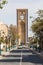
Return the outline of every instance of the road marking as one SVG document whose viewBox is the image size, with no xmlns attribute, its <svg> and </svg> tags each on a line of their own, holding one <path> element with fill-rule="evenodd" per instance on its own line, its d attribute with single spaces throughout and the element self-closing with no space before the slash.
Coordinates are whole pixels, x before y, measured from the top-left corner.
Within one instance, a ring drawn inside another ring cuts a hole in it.
<svg viewBox="0 0 43 65">
<path fill-rule="evenodd" d="M 21 54 L 20 61 L 20 65 L 22 65 L 22 51 L 21 49 Z"/>
</svg>

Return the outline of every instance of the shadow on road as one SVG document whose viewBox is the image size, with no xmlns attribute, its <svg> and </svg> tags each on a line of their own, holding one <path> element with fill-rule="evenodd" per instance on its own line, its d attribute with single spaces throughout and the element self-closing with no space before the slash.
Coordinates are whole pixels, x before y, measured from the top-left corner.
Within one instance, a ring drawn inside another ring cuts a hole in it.
<svg viewBox="0 0 43 65">
<path fill-rule="evenodd" d="M 18 53 L 22 51 L 20 50 L 14 50 L 10 51 L 10 53 Z"/>
<path fill-rule="evenodd" d="M 24 53 L 24 54 L 28 53 L 28 55 L 22 55 L 22 62 L 35 63 L 35 64 L 42 64 L 43 65 L 43 61 L 37 55 L 30 50 L 22 50 L 22 53 Z M 11 54 L 15 53 L 16 54 L 17 53 L 17 55 L 7 55 L 7 56 L 5 56 L 6 57 L 6 59 L 3 60 L 0 60 L 0 62 L 20 62 L 20 57 L 21 57 L 21 50 L 12 50 L 12 51 L 10 51 Z M 13 59 L 7 59 L 7 57 L 9 58 L 9 57 L 13 57 Z M 17 59 L 18 56 L 19 58 Z M 20 53 L 20 55 L 18 53 Z M 16 58 L 16 59 L 15 59 Z"/>
<path fill-rule="evenodd" d="M 0 62 L 20 62 L 20 59 L 6 59 L 4 60 L 0 60 Z"/>
<path fill-rule="evenodd" d="M 6 55 L 3 57 L 21 57 L 21 55 Z"/>
<path fill-rule="evenodd" d="M 13 50 L 9 52 L 12 53 L 17 53 L 21 52 L 21 50 L 23 51 L 23 53 L 29 52 L 27 53 L 33 52 L 31 50 L 27 50 L 21 49 L 17 49 L 19 50 Z"/>
<path fill-rule="evenodd" d="M 35 54 L 31 55 L 27 55 L 29 56 L 23 55 L 22 63 L 23 62 L 28 62 L 38 64 L 43 64 L 43 60 L 42 60 Z"/>
</svg>

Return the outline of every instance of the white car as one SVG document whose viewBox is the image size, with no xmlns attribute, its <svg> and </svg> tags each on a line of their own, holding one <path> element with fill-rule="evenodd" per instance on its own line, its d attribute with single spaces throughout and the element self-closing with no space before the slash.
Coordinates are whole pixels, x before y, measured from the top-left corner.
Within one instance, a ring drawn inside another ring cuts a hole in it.
<svg viewBox="0 0 43 65">
<path fill-rule="evenodd" d="M 18 49 L 22 49 L 22 46 L 20 45 L 19 44 Z"/>
</svg>

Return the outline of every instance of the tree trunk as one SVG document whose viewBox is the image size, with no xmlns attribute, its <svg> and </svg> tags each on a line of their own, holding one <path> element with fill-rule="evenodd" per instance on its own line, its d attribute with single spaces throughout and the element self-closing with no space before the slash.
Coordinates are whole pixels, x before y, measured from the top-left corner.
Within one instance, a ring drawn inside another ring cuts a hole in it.
<svg viewBox="0 0 43 65">
<path fill-rule="evenodd" d="M 1 42 L 0 44 L 0 56 L 1 54 Z"/>
<path fill-rule="evenodd" d="M 6 53 L 7 51 L 7 42 L 6 44 Z"/>
</svg>

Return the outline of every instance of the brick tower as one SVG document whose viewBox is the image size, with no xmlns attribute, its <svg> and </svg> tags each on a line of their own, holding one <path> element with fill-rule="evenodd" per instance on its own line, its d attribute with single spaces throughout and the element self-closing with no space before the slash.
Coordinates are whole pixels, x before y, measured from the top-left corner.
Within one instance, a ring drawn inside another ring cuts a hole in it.
<svg viewBox="0 0 43 65">
<path fill-rule="evenodd" d="M 24 44 L 25 46 L 26 44 L 26 43 L 28 35 L 28 9 L 17 9 L 17 28 L 18 34 L 17 32 L 18 36 L 18 45 Z"/>
</svg>

